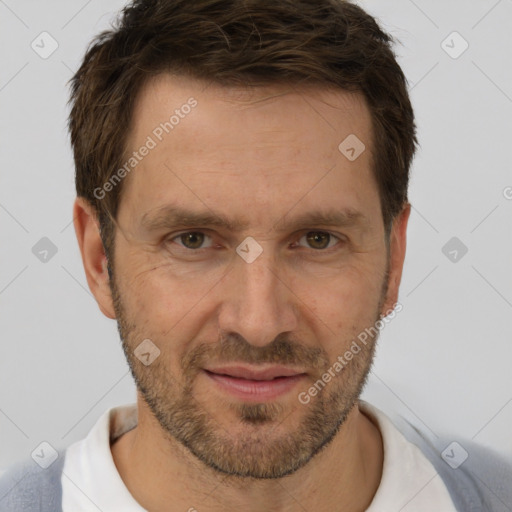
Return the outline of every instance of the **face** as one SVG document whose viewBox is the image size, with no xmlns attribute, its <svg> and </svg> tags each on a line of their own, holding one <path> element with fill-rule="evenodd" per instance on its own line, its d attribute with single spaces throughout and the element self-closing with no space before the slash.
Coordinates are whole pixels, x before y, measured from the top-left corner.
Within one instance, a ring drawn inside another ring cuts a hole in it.
<svg viewBox="0 0 512 512">
<path fill-rule="evenodd" d="M 177 440 L 207 465 L 227 474 L 265 478 L 281 477 L 296 471 L 332 440 L 356 403 L 370 368 L 375 340 L 370 340 L 328 384 L 307 402 L 299 400 L 348 349 L 360 332 L 373 325 L 391 304 L 386 294 L 390 267 L 377 186 L 371 173 L 371 119 L 363 98 L 357 94 L 310 87 L 297 92 L 284 86 L 247 89 L 208 85 L 189 79 L 162 75 L 145 86 L 136 105 L 129 143 L 132 152 L 155 143 L 125 179 L 118 216 L 111 288 L 123 346 L 140 394 L 168 437 Z M 352 133 L 367 147 L 355 160 L 347 158 L 337 146 Z M 177 111 L 171 128 L 161 126 Z M 144 346 L 146 364 L 135 355 Z"/>
</svg>

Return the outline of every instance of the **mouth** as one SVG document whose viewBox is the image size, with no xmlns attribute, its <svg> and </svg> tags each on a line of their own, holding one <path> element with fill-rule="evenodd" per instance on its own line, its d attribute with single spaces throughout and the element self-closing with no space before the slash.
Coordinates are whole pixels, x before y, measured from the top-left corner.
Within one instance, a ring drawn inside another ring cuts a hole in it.
<svg viewBox="0 0 512 512">
<path fill-rule="evenodd" d="M 303 381 L 307 376 L 306 372 L 283 366 L 274 366 L 263 368 L 236 365 L 202 369 L 206 376 L 215 383 L 217 388 L 222 392 L 243 400 L 248 401 L 259 402 L 271 400 L 290 392 L 298 383 Z"/>
</svg>

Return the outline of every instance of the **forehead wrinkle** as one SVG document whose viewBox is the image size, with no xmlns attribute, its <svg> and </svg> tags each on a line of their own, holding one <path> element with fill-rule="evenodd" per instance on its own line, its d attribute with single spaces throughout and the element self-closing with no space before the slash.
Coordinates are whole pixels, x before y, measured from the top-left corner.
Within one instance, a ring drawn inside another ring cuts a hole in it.
<svg viewBox="0 0 512 512">
<path fill-rule="evenodd" d="M 230 104 L 238 106 L 242 110 L 254 106 L 260 106 L 259 104 L 266 102 L 270 102 L 284 96 L 295 93 L 295 91 L 291 88 L 281 85 L 276 87 L 271 85 L 262 85 L 250 89 L 239 87 L 233 87 L 225 86 L 220 88 L 221 101 Z M 266 93 L 268 94 L 262 96 L 261 95 Z M 258 97 L 259 92 L 260 96 Z"/>
</svg>

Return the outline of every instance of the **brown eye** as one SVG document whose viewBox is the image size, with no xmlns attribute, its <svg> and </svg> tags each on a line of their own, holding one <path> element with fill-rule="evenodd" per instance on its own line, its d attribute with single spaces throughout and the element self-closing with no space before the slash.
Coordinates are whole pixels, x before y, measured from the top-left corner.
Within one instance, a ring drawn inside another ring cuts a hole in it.
<svg viewBox="0 0 512 512">
<path fill-rule="evenodd" d="M 330 236 L 328 233 L 316 232 L 309 232 L 306 236 L 308 243 L 312 248 L 317 249 L 323 249 L 329 245 Z"/>
<path fill-rule="evenodd" d="M 332 247 L 335 243 L 338 238 L 331 234 L 327 232 L 317 231 L 311 231 L 304 235 L 301 239 L 306 237 L 306 241 L 309 247 L 316 250 L 320 250 Z"/>
<path fill-rule="evenodd" d="M 204 234 L 200 232 L 188 232 L 180 235 L 176 238 L 179 238 L 184 246 L 189 249 L 199 249 L 204 242 L 205 238 Z"/>
</svg>

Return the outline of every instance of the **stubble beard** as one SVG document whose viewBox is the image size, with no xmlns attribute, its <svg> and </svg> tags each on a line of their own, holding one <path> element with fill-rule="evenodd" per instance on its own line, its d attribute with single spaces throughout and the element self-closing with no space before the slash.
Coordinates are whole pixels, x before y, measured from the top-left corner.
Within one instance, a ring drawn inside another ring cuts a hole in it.
<svg viewBox="0 0 512 512">
<path fill-rule="evenodd" d="M 234 436 L 230 430 L 231 424 L 225 428 L 208 411 L 208 403 L 203 403 L 194 396 L 194 382 L 204 363 L 216 356 L 220 362 L 233 361 L 252 363 L 272 362 L 278 364 L 295 364 L 317 369 L 319 379 L 330 364 L 324 349 L 307 347 L 290 341 L 288 337 L 279 337 L 265 347 L 255 347 L 236 336 L 221 339 L 218 343 L 200 344 L 181 359 L 182 376 L 180 382 L 165 365 L 165 361 L 171 361 L 166 349 L 173 343 L 153 340 L 160 347 L 161 355 L 149 366 L 144 366 L 134 354 L 134 350 L 145 337 L 136 325 L 131 323 L 112 273 L 110 282 L 123 349 L 137 387 L 171 445 L 178 441 L 207 466 L 234 479 L 273 479 L 292 474 L 305 465 L 333 440 L 360 397 L 372 366 L 378 333 L 370 338 L 361 350 L 339 374 L 307 404 L 292 401 L 292 410 L 278 402 L 252 403 L 222 400 L 221 407 L 227 407 L 236 420 L 233 425 L 238 435 Z M 298 427 L 283 432 L 285 422 L 298 409 L 300 420 L 294 422 Z M 387 289 L 387 271 L 374 324 L 381 317 L 380 313 Z M 352 338 L 339 346 L 348 347 Z"/>
</svg>

